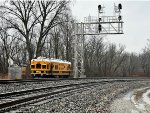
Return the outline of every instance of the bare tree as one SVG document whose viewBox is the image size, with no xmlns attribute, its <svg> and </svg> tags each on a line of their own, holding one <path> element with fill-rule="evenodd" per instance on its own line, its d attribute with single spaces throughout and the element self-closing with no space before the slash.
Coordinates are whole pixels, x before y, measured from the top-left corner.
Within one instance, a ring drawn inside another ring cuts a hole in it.
<svg viewBox="0 0 150 113">
<path fill-rule="evenodd" d="M 85 55 L 85 61 L 84 59 L 85 65 L 86 75 L 101 76 L 102 76 L 103 72 L 102 67 L 102 62 L 103 62 L 102 60 L 104 56 L 105 47 L 103 43 L 102 38 L 99 39 L 99 38 L 94 37 L 90 39 L 91 40 L 86 41 L 85 48 L 84 57 Z"/>
<path fill-rule="evenodd" d="M 85 64 L 86 74 L 90 76 L 90 75 L 97 76 L 121 76 L 120 70 L 121 65 L 125 62 L 127 57 L 125 52 L 124 49 L 126 47 L 122 46 L 119 46 L 118 50 L 117 48 L 118 47 L 114 44 L 107 43 L 109 44 L 104 43 L 102 38 L 95 38 L 95 37 L 87 41 L 85 48 Z"/>
<path fill-rule="evenodd" d="M 74 24 L 75 21 L 72 16 L 71 13 L 72 12 L 68 9 L 67 8 L 65 12 L 64 10 L 64 14 L 63 17 L 61 21 L 62 21 L 60 25 L 60 28 L 62 32 L 62 35 L 63 39 L 62 37 L 64 44 L 63 42 L 64 50 L 64 56 L 63 54 L 64 58 L 65 59 L 68 61 L 71 61 L 73 56 L 71 53 L 72 53 L 73 49 L 72 44 L 73 46 L 73 40 L 74 34 L 73 36 L 74 32 L 74 26 L 75 22 Z"/>
<path fill-rule="evenodd" d="M 9 72 L 8 71 L 9 62 L 8 64 L 9 55 L 9 45 L 10 47 L 9 43 L 8 39 L 9 41 L 9 36 L 7 32 L 5 30 L 1 30 L 0 33 L 1 45 L 1 49 L 0 62 L 2 67 L 2 71 L 5 73 Z"/>
<path fill-rule="evenodd" d="M 8 5 L 4 4 L 6 5 L 0 6 L 0 10 L 1 8 L 4 13 L 5 11 L 5 16 L 3 17 L 2 18 L 6 20 L 10 25 L 9 28 L 12 28 L 19 32 L 25 39 L 26 43 L 26 45 L 29 55 L 29 57 L 30 61 L 33 57 L 33 53 L 31 45 L 31 42 L 32 38 L 30 34 L 32 30 L 32 29 L 36 23 L 36 20 L 33 20 L 32 15 L 32 11 L 35 1 L 26 1 L 22 0 L 24 1 L 16 0 L 18 1 L 11 1 L 8 3 L 7 3 Z"/>
<path fill-rule="evenodd" d="M 36 55 L 37 57 L 40 56 L 42 49 L 45 43 L 46 37 L 51 29 L 60 23 L 60 21 L 59 21 L 61 17 L 64 10 L 65 10 L 66 4 L 69 2 L 63 1 L 39 1 L 36 3 L 37 7 L 36 6 L 34 10 L 33 9 L 34 18 L 39 21 L 38 26 L 40 28 L 39 30 L 39 34 L 37 44 Z"/>
<path fill-rule="evenodd" d="M 140 57 L 141 66 L 144 72 L 145 73 L 149 74 L 150 72 L 150 40 L 148 40 L 148 42 L 144 49 L 143 48 L 143 52 L 140 54 L 139 59 Z"/>
<path fill-rule="evenodd" d="M 60 29 L 58 28 L 54 28 L 53 33 L 51 33 L 51 35 L 53 39 L 53 45 L 55 58 L 57 58 L 58 60 L 59 56 L 60 44 Z"/>
<path fill-rule="evenodd" d="M 64 8 L 68 2 L 64 1 L 36 1 L 38 2 L 32 1 L 18 0 L 16 1 L 10 1 L 8 5 L 4 5 L 0 6 L 0 7 L 5 14 L 6 16 L 4 17 L 0 16 L 9 22 L 10 25 L 9 28 L 12 28 L 18 31 L 25 39 L 26 45 L 29 55 L 29 60 L 30 60 L 34 57 L 33 44 L 35 49 L 36 47 L 36 55 L 37 57 L 40 56 L 42 49 L 45 43 L 46 38 L 50 30 L 55 26 L 59 24 L 59 19 L 60 15 L 62 15 Z M 37 44 L 35 46 L 34 41 L 37 40 Z M 35 35 L 36 35 L 35 37 L 33 31 L 34 32 L 38 32 Z"/>
</svg>

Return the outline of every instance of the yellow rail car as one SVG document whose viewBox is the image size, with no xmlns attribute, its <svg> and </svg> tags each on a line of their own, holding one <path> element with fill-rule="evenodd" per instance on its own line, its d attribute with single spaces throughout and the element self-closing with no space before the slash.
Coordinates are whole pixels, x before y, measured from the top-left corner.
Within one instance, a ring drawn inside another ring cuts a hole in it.
<svg viewBox="0 0 150 113">
<path fill-rule="evenodd" d="M 31 62 L 31 73 L 32 77 L 47 77 L 45 78 L 50 77 L 65 77 L 65 78 L 70 76 L 71 70 L 71 62 L 64 61 L 59 59 L 50 59 L 42 57 L 38 57 L 37 59 L 32 59 Z"/>
</svg>

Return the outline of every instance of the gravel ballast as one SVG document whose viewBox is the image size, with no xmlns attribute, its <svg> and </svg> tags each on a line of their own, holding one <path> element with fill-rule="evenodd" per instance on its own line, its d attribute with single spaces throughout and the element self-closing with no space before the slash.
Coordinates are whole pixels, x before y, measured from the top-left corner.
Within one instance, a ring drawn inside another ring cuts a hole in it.
<svg viewBox="0 0 150 113">
<path fill-rule="evenodd" d="M 126 111 L 130 108 L 128 107 L 133 107 L 131 103 L 127 103 L 129 102 L 127 100 L 126 103 L 127 106 L 121 104 L 121 101 L 118 101 L 117 98 L 119 98 L 126 94 L 126 93 L 138 88 L 149 87 L 150 85 L 150 83 L 147 81 L 135 81 L 121 82 L 117 81 L 119 82 L 115 82 L 103 84 L 88 89 L 75 92 L 67 96 L 62 96 L 64 95 L 58 96 L 54 97 L 56 98 L 46 99 L 45 101 L 22 107 L 20 110 L 22 111 L 39 113 L 127 113 Z M 118 109 L 118 112 L 115 111 L 116 108 L 120 108 L 123 110 Z M 135 112 L 133 111 L 133 113 L 137 113 Z M 139 113 L 141 112 L 136 112 Z M 122 105 L 122 109 L 121 107 Z"/>
</svg>

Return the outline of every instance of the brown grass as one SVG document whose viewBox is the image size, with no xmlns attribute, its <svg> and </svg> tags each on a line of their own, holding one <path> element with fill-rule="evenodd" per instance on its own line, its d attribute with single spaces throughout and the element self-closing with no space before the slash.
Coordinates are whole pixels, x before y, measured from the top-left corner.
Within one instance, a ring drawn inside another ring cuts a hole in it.
<svg viewBox="0 0 150 113">
<path fill-rule="evenodd" d="M 0 80 L 8 80 L 9 78 L 8 79 L 8 74 L 6 74 L 0 73 Z"/>
</svg>

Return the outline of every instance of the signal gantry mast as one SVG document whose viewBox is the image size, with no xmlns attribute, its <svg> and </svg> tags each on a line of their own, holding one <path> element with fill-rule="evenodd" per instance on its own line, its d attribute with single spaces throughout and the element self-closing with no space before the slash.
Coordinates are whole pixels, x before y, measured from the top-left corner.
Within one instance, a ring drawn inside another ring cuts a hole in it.
<svg viewBox="0 0 150 113">
<path fill-rule="evenodd" d="M 85 22 L 81 23 L 75 23 L 75 30 L 74 47 L 74 57 L 73 74 L 74 78 L 81 78 L 85 77 L 84 72 L 85 72 L 84 65 L 84 46 L 85 36 L 88 35 L 93 35 L 91 36 L 98 35 L 102 36 L 104 35 L 121 34 L 123 34 L 123 22 L 121 14 L 122 5 L 119 3 L 117 7 L 114 3 L 114 15 L 112 16 L 104 16 L 104 9 L 105 7 L 101 5 L 98 5 L 98 18 L 95 18 L 90 16 L 87 18 L 85 18 Z"/>
</svg>

